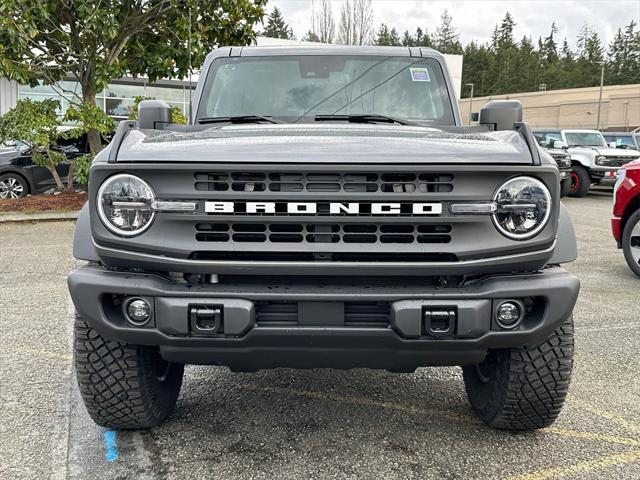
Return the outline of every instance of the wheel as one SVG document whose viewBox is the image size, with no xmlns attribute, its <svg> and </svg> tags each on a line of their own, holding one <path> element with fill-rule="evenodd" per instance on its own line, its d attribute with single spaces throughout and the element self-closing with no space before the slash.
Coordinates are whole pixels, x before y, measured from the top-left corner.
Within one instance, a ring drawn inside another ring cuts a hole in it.
<svg viewBox="0 0 640 480">
<path fill-rule="evenodd" d="M 557 417 L 565 401 L 570 381 L 574 345 L 572 316 L 570 316 L 540 344 L 510 349 L 492 351 L 481 364 L 463 367 L 463 375 L 467 394 L 473 409 L 485 423 L 493 428 L 511 430 L 533 430 L 551 425 Z"/>
<path fill-rule="evenodd" d="M 173 412 L 182 383 L 184 365 L 165 362 L 156 348 L 125 344 L 105 339 L 76 314 L 75 327 L 75 362 L 79 387 L 85 405 L 90 416 L 98 425 L 112 429 L 138 429 L 149 428 L 159 425 Z"/>
<path fill-rule="evenodd" d="M 27 195 L 29 192 L 28 184 L 24 178 L 18 174 L 14 173 L 6 173 L 1 175 L 0 176 L 0 199 L 4 199 L 19 198 Z"/>
<path fill-rule="evenodd" d="M 590 189 L 591 181 L 590 175 L 587 169 L 579 165 L 574 165 L 572 169 L 570 176 L 571 183 L 569 189 L 569 196 L 581 198 L 587 195 Z"/>
<path fill-rule="evenodd" d="M 569 194 L 571 186 L 572 180 L 570 177 L 561 181 L 560 188 L 560 194 L 561 198 L 565 197 Z"/>
<path fill-rule="evenodd" d="M 630 268 L 636 275 L 640 276 L 640 210 L 636 210 L 626 222 L 622 237 L 622 246 L 625 258 Z"/>
</svg>

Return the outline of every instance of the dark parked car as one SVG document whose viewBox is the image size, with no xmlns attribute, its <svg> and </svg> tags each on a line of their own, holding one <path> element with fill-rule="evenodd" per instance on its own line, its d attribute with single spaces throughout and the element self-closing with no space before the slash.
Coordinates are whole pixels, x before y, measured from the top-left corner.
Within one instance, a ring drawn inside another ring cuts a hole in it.
<svg viewBox="0 0 640 480">
<path fill-rule="evenodd" d="M 31 148 L 20 142 L 16 142 L 13 148 L 0 150 L 0 199 L 17 198 L 30 194 L 41 193 L 55 186 L 55 181 L 50 171 L 45 167 L 40 166 L 33 162 Z M 89 152 L 86 136 L 74 139 L 59 138 L 56 149 L 63 152 L 70 160 Z M 63 162 L 56 168 L 64 183 L 67 176 L 69 168 L 68 162 Z"/>
</svg>

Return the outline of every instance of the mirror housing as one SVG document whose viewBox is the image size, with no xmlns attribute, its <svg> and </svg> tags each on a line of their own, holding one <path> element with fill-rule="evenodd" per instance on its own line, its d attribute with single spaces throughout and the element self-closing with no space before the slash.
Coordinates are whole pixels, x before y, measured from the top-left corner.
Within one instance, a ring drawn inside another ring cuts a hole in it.
<svg viewBox="0 0 640 480">
<path fill-rule="evenodd" d="M 556 149 L 562 149 L 567 148 L 567 144 L 560 140 L 555 140 L 553 143 L 553 148 Z"/>
<path fill-rule="evenodd" d="M 482 125 L 487 125 L 492 131 L 507 130 L 513 130 L 515 123 L 521 123 L 523 119 L 522 103 L 517 100 L 491 100 L 480 109 L 479 122 Z"/>
<path fill-rule="evenodd" d="M 157 124 L 162 123 L 172 123 L 172 116 L 171 107 L 167 102 L 159 100 L 144 100 L 139 103 L 138 110 L 138 119 L 137 124 L 139 129 L 156 129 Z"/>
</svg>

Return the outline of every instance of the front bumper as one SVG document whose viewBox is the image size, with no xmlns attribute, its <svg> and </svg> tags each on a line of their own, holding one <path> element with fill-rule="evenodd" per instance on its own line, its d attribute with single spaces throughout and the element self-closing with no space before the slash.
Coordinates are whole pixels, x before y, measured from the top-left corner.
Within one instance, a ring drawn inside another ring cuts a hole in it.
<svg viewBox="0 0 640 480">
<path fill-rule="evenodd" d="M 284 366 L 300 368 L 349 368 L 362 367 L 406 371 L 420 366 L 473 364 L 482 361 L 488 350 L 515 347 L 541 341 L 571 313 L 579 291 L 579 279 L 558 267 L 531 274 L 492 276 L 467 286 L 445 287 L 424 286 L 415 279 L 400 283 L 373 282 L 367 285 L 329 278 L 324 284 L 319 278 L 291 277 L 290 281 L 249 277 L 241 282 L 199 285 L 180 284 L 155 274 L 117 272 L 89 264 L 76 270 L 68 278 L 69 289 L 78 313 L 105 337 L 127 343 L 159 346 L 162 357 L 173 362 L 226 365 L 238 370 L 251 370 Z M 494 319 L 497 306 L 503 299 L 527 299 L 531 307 L 516 327 L 508 330 L 499 327 Z M 139 328 L 127 322 L 120 304 L 131 296 L 146 298 L 153 307 L 152 319 L 145 325 Z M 222 330 L 210 335 L 193 329 L 192 307 L 217 307 L 222 313 Z M 447 331 L 429 331 L 424 312 L 443 308 L 456 314 Z M 287 306 L 284 313 L 264 312 L 265 305 Z M 369 319 L 366 306 L 378 306 Z"/>
</svg>

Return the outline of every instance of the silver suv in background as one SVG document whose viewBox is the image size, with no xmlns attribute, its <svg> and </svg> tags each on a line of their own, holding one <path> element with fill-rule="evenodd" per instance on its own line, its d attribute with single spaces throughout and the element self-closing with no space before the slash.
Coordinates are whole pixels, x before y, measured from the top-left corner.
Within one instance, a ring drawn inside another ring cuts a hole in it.
<svg viewBox="0 0 640 480">
<path fill-rule="evenodd" d="M 587 195 L 592 184 L 607 185 L 613 185 L 617 178 L 617 173 L 620 167 L 631 161 L 640 159 L 640 152 L 633 149 L 621 149 L 608 145 L 602 133 L 596 130 L 572 130 L 542 130 L 534 131 L 535 136 L 542 138 L 543 144 L 551 144 L 556 148 L 566 148 L 571 157 L 572 163 L 571 183 L 569 191 L 569 196 L 582 197 Z"/>
</svg>

